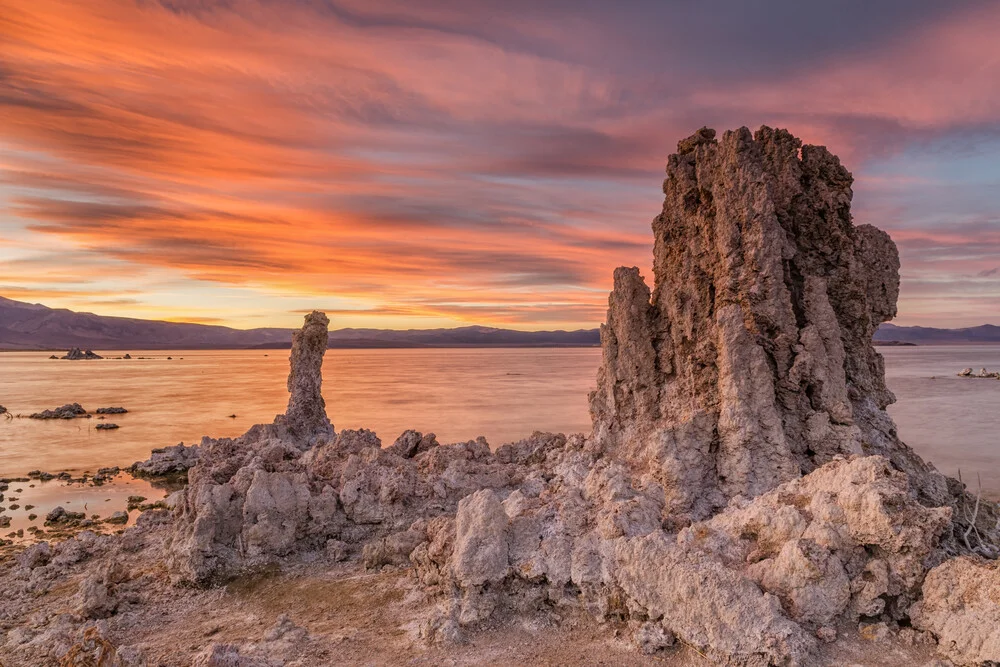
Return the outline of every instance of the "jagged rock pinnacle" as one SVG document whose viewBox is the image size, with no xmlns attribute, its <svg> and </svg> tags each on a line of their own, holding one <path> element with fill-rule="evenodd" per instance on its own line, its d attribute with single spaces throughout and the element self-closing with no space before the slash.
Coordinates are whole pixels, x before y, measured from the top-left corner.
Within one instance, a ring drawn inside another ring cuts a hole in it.
<svg viewBox="0 0 1000 667">
<path fill-rule="evenodd" d="M 885 407 L 895 400 L 885 385 L 883 363 L 870 342 L 877 325 L 895 316 L 900 264 L 895 246 L 886 233 L 868 225 L 854 226 L 850 212 L 852 176 L 825 147 L 806 145 L 786 131 L 762 127 L 754 136 L 747 128 L 726 132 L 719 141 L 708 127 L 679 142 L 677 154 L 669 157 L 663 211 L 654 221 L 654 287 L 651 295 L 637 269 L 618 269 L 602 336 L 603 361 L 591 403 L 595 439 L 645 470 L 651 470 L 670 495 L 672 509 L 704 517 L 736 495 L 755 496 L 812 470 L 840 454 L 883 454 L 916 479 L 918 489 L 941 504 L 946 500 L 945 482 L 899 441 Z"/>
<path fill-rule="evenodd" d="M 290 362 L 290 371 L 287 382 L 287 388 L 290 394 L 287 410 L 284 416 L 284 423 L 293 434 L 303 438 L 310 438 L 317 435 L 329 435 L 334 432 L 325 410 L 325 402 L 321 393 L 322 383 L 322 362 L 328 343 L 328 330 L 329 320 L 323 312 L 314 311 L 305 317 L 304 326 L 293 334 Z"/>
</svg>

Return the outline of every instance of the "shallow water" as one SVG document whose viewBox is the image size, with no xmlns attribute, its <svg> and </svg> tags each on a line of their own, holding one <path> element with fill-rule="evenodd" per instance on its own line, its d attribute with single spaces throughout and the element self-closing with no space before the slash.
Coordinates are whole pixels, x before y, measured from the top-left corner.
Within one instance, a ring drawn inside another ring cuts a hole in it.
<svg viewBox="0 0 1000 667">
<path fill-rule="evenodd" d="M 31 537 L 27 533 L 29 527 L 43 528 L 46 515 L 59 505 L 69 512 L 83 513 L 89 518 L 98 520 L 105 519 L 118 511 L 127 511 L 128 499 L 131 495 L 146 498 L 144 502 L 151 503 L 162 500 L 168 496 L 171 489 L 156 487 L 146 480 L 133 478 L 129 475 L 119 475 L 113 481 L 102 485 L 58 480 L 40 481 L 35 479 L 10 482 L 8 490 L 3 493 L 5 499 L 0 506 L 7 506 L 3 514 L 11 518 L 10 526 L 0 530 L 0 534 L 15 537 L 10 534 L 25 530 L 23 537 Z M 129 512 L 129 522 L 124 525 L 108 525 L 93 528 L 106 532 L 135 524 L 140 512 L 134 510 Z M 11 509 L 11 505 L 18 505 L 17 509 Z"/>
<path fill-rule="evenodd" d="M 100 407 L 123 406 L 131 412 L 105 419 L 121 426 L 117 431 L 96 431 L 97 419 L 42 421 L 20 418 L 0 421 L 0 477 L 22 475 L 31 470 L 84 472 L 146 458 L 151 448 L 198 441 L 202 435 L 237 436 L 254 423 L 271 421 L 286 404 L 287 351 L 183 351 L 144 353 L 149 359 L 82 361 L 49 360 L 48 353 L 0 353 L 0 403 L 16 414 L 24 415 L 76 401 L 92 412 Z M 530 435 L 535 430 L 578 432 L 589 430 L 587 393 L 594 387 L 600 349 L 557 349 L 329 350 L 324 363 L 324 393 L 329 413 L 337 428 L 372 428 L 389 445 L 406 427 L 435 432 L 441 442 L 462 441 L 484 435 L 494 446 Z M 1000 381 L 959 378 L 954 374 L 965 367 L 1000 369 L 1000 346 L 931 346 L 884 348 L 889 385 L 899 400 L 890 410 L 904 441 L 950 476 L 960 468 L 967 482 L 981 474 L 985 491 L 1000 496 Z"/>
</svg>

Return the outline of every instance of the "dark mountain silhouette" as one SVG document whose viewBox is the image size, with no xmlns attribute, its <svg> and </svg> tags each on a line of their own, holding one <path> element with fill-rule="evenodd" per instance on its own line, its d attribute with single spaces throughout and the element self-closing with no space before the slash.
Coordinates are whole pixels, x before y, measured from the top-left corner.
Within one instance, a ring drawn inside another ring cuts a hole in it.
<svg viewBox="0 0 1000 667">
<path fill-rule="evenodd" d="M 61 350 L 76 347 L 87 349 L 281 349 L 290 347 L 292 329 L 266 328 L 243 330 L 220 326 L 103 316 L 25 303 L 0 297 L 0 349 Z M 519 347 L 596 346 L 600 343 L 598 330 L 528 332 L 477 326 L 459 328 L 419 330 L 342 329 L 329 332 L 330 347 L 339 348 L 461 347 Z"/>
<path fill-rule="evenodd" d="M 873 339 L 878 342 L 896 341 L 900 343 L 910 343 L 920 345 L 996 343 L 1000 343 L 1000 326 L 986 324 L 974 327 L 954 329 L 933 328 L 916 326 L 908 327 L 901 327 L 886 322 L 879 328 Z"/>
<path fill-rule="evenodd" d="M 0 297 L 0 349 L 47 350 L 63 350 L 75 347 L 94 349 L 281 349 L 290 347 L 292 329 L 264 328 L 244 330 L 221 326 L 104 316 L 26 303 Z M 331 331 L 329 337 L 331 348 L 491 347 L 527 347 L 596 346 L 600 344 L 598 329 L 567 331 L 521 331 L 479 326 L 457 328 L 394 330 L 348 328 Z M 958 329 L 905 327 L 884 323 L 873 337 L 877 343 L 952 344 L 1000 343 L 1000 326 L 988 325 Z"/>
</svg>

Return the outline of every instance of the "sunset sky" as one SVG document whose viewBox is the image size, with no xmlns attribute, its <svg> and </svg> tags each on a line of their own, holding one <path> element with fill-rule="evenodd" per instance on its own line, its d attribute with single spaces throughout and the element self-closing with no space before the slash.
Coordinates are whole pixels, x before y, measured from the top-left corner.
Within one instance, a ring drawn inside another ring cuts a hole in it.
<svg viewBox="0 0 1000 667">
<path fill-rule="evenodd" d="M 684 0 L 651 2 L 395 0 L 0 0 L 0 296 L 103 314 L 226 324 L 239 327 L 299 325 L 302 310 L 325 309 L 338 327 L 421 328 L 475 323 L 524 329 L 591 328 L 603 320 L 613 267 L 635 264 L 650 276 L 652 219 L 661 208 L 663 168 L 677 141 L 700 127 L 781 126 L 838 154 L 855 176 L 854 220 L 890 231 L 904 260 L 899 325 L 964 326 L 1000 321 L 1000 2 Z"/>
</svg>

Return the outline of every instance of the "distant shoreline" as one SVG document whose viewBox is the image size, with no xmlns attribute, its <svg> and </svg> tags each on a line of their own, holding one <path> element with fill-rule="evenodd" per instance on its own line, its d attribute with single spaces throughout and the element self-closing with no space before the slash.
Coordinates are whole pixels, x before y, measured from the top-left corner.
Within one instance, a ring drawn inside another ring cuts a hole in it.
<svg viewBox="0 0 1000 667">
<path fill-rule="evenodd" d="M 374 344 L 369 345 L 359 344 L 357 345 L 331 345 L 326 349 L 331 350 L 343 349 L 350 350 L 409 349 L 573 349 L 600 349 L 600 344 L 532 344 L 528 345 L 508 344 L 473 344 L 411 345 L 389 344 L 384 345 Z M 116 353 L 120 352 L 155 353 L 195 351 L 254 351 L 261 352 L 291 350 L 289 344 L 282 347 L 233 347 L 229 346 L 179 347 L 164 347 L 150 348 L 140 347 L 118 348 L 89 348 L 98 353 Z M 0 353 L 66 353 L 67 348 L 0 348 Z"/>
</svg>

